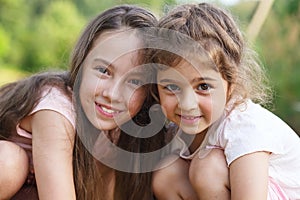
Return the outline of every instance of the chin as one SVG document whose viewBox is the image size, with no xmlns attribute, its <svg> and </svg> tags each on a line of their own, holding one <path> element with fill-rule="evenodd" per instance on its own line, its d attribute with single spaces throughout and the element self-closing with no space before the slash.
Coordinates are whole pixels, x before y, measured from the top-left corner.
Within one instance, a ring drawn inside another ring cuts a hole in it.
<svg viewBox="0 0 300 200">
<path fill-rule="evenodd" d="M 182 130 L 187 134 L 193 135 L 200 134 L 208 129 L 206 128 L 192 127 L 181 127 Z"/>
<path fill-rule="evenodd" d="M 106 124 L 102 123 L 102 125 L 100 122 L 98 125 L 97 123 L 95 127 L 100 130 L 103 131 L 107 131 L 112 130 L 118 127 L 117 124 Z"/>
<path fill-rule="evenodd" d="M 181 128 L 186 134 L 195 135 L 199 133 L 199 130 L 195 128 L 196 129 L 190 128 Z"/>
</svg>

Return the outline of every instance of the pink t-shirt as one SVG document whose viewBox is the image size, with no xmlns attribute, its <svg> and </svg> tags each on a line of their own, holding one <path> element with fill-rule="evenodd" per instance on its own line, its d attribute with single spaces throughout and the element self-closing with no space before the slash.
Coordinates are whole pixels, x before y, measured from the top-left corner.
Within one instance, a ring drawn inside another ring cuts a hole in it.
<svg viewBox="0 0 300 200">
<path fill-rule="evenodd" d="M 30 114 L 28 115 L 30 115 L 42 110 L 51 110 L 61 114 L 62 115 L 71 123 L 75 130 L 75 114 L 73 106 L 71 99 L 58 89 L 54 87 L 50 87 L 45 87 L 43 88 L 42 97 L 39 102 L 34 108 Z M 31 142 L 32 144 L 32 134 L 21 128 L 18 123 L 16 128 L 17 132 L 17 135 L 12 135 L 10 139 L 12 141 L 16 143 L 22 147 L 27 151 L 31 151 L 32 147 Z"/>
</svg>

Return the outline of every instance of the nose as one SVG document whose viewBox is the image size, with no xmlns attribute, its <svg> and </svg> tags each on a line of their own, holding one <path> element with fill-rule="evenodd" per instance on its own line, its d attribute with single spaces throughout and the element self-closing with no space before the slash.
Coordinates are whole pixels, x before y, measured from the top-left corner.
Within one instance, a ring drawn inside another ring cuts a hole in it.
<svg viewBox="0 0 300 200">
<path fill-rule="evenodd" d="M 122 86 L 121 81 L 116 81 L 118 80 L 110 79 L 112 80 L 101 81 L 101 83 L 99 87 L 102 89 L 102 96 L 107 99 L 111 102 L 121 102 L 123 101 L 123 97 Z"/>
<path fill-rule="evenodd" d="M 178 98 L 179 98 L 179 103 L 178 105 L 181 110 L 184 111 L 188 112 L 193 111 L 198 111 L 199 109 L 197 98 L 197 96 L 192 88 L 189 88 L 185 90 L 184 91 Z"/>
</svg>

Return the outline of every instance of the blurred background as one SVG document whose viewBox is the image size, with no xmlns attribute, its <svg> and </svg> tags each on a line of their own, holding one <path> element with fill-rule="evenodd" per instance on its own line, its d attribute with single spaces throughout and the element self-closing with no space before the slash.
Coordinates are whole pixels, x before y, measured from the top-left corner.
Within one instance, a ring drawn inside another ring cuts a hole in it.
<svg viewBox="0 0 300 200">
<path fill-rule="evenodd" d="M 177 4 L 192 2 L 212 2 L 224 6 L 235 15 L 242 29 L 257 52 L 266 68 L 274 90 L 274 105 L 271 110 L 290 125 L 300 135 L 300 0 L 294 0 L 209 0 L 204 1 L 170 0 L 112 0 L 108 1 L 98 0 L 0 0 L 0 85 L 22 78 L 36 72 L 49 69 L 67 69 L 71 51 L 77 38 L 88 21 L 102 11 L 115 5 L 127 3 L 140 5 L 150 9 L 159 17 L 165 12 Z"/>
</svg>

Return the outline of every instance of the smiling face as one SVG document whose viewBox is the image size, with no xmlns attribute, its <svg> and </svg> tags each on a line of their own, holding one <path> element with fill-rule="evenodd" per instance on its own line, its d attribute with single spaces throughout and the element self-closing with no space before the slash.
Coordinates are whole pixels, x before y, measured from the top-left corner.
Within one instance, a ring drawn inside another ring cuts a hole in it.
<svg viewBox="0 0 300 200">
<path fill-rule="evenodd" d="M 160 101 L 163 110 L 168 119 L 174 122 L 183 129 L 183 131 L 189 134 L 197 134 L 207 130 L 207 128 L 221 116 L 225 108 L 227 96 L 228 83 L 221 77 L 221 74 L 211 67 L 203 65 L 195 67 L 186 61 L 182 61 L 174 67 L 161 70 L 159 70 L 157 78 Z"/>
<path fill-rule="evenodd" d="M 87 56 L 83 64 L 82 79 L 80 87 L 79 95 L 83 110 L 91 123 L 97 128 L 103 130 L 110 130 L 115 128 L 129 120 L 139 111 L 145 99 L 145 89 L 142 85 L 144 84 L 143 68 L 139 66 L 138 57 L 138 50 L 140 47 L 139 43 L 140 41 L 134 33 L 133 31 L 103 32 L 93 44 L 93 48 Z"/>
</svg>

